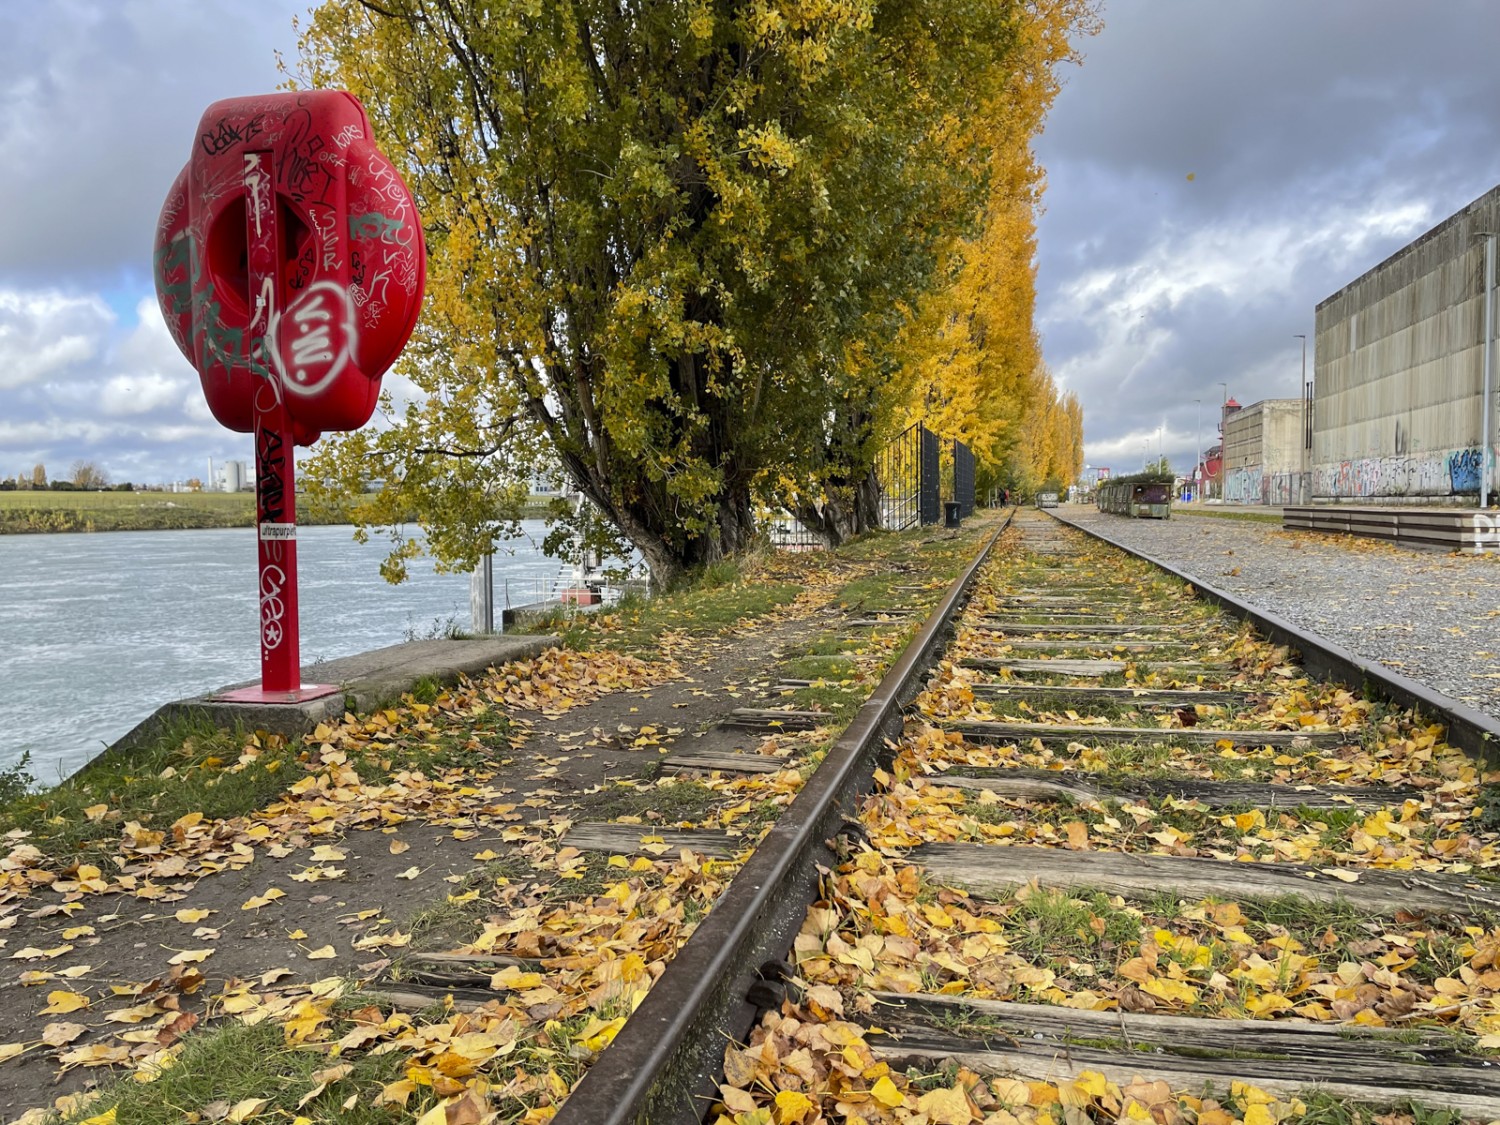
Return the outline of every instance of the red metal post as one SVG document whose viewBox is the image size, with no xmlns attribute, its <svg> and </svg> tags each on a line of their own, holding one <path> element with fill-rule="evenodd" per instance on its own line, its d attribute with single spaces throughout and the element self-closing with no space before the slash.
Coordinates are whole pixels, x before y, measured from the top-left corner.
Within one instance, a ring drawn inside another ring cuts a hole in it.
<svg viewBox="0 0 1500 1125">
<path fill-rule="evenodd" d="M 249 339 L 260 340 L 265 377 L 255 396 L 255 448 L 259 590 L 258 594 L 262 692 L 298 694 L 301 686 L 297 587 L 294 456 L 292 427 L 271 353 L 278 345 L 279 311 L 282 306 L 281 249 L 272 153 L 250 152 L 244 155 L 249 294 L 252 305 Z"/>
</svg>

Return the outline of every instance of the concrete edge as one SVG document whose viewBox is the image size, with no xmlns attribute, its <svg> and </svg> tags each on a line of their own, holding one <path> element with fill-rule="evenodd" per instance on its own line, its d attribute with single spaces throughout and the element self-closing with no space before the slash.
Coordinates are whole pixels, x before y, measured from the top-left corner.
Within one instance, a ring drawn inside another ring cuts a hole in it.
<svg viewBox="0 0 1500 1125">
<path fill-rule="evenodd" d="M 1310 633 L 1268 610 L 1262 610 L 1155 557 L 1094 530 L 1055 515 L 1060 523 L 1145 561 L 1195 588 L 1200 594 L 1241 619 L 1248 620 L 1273 641 L 1297 649 L 1307 670 L 1316 677 L 1340 682 L 1356 690 L 1369 688 L 1387 700 L 1446 721 L 1448 742 L 1490 766 L 1500 762 L 1500 722 L 1483 713 L 1316 634 Z"/>
<path fill-rule="evenodd" d="M 298 703 L 254 704 L 216 702 L 213 697 L 217 692 L 167 702 L 60 782 L 65 785 L 106 755 L 126 753 L 148 742 L 177 722 L 206 722 L 227 730 L 261 731 L 291 739 L 310 733 L 322 722 L 341 719 L 345 712 L 366 713 L 395 700 L 426 678 L 448 687 L 464 677 L 473 677 L 512 660 L 529 659 L 560 643 L 560 638 L 550 635 L 505 637 L 504 650 L 438 663 L 380 667 L 375 676 L 338 679 L 339 692 Z M 303 669 L 303 683 L 320 682 L 321 666 L 315 665 Z M 360 654 L 342 660 L 356 662 L 371 654 Z"/>
</svg>

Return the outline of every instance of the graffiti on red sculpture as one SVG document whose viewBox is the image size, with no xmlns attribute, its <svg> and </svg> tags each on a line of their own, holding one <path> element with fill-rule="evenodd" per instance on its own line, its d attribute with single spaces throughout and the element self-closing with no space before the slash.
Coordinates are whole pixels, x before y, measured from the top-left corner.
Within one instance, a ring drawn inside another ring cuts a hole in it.
<svg viewBox="0 0 1500 1125">
<path fill-rule="evenodd" d="M 243 433 L 254 429 L 254 389 L 268 380 L 288 405 L 297 444 L 311 444 L 322 431 L 355 429 L 367 422 L 377 404 L 381 377 L 398 355 L 415 325 L 425 281 L 425 245 L 412 198 L 392 163 L 371 143 L 369 122 L 357 99 L 336 90 L 222 100 L 205 112 L 189 161 L 170 190 L 158 223 L 153 264 L 159 300 L 174 341 L 198 370 L 211 411 L 223 425 Z M 252 294 L 246 240 L 274 219 L 281 241 L 274 272 L 263 276 Z"/>
</svg>

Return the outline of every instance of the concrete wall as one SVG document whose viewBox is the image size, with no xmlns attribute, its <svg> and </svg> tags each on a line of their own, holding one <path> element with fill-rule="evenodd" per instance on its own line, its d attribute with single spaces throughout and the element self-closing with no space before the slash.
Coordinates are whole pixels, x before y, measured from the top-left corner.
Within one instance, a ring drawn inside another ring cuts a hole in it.
<svg viewBox="0 0 1500 1125">
<path fill-rule="evenodd" d="M 1299 398 L 1260 401 L 1228 416 L 1224 429 L 1225 463 L 1224 498 L 1227 503 L 1284 505 L 1303 503 L 1306 480 L 1304 471 L 1303 404 Z"/>
<path fill-rule="evenodd" d="M 1473 504 L 1479 491 L 1480 471 L 1484 240 L 1477 232 L 1500 231 L 1500 188 L 1494 189 L 1318 305 L 1316 315 L 1314 440 L 1311 489 L 1315 500 L 1339 500 Z"/>
</svg>

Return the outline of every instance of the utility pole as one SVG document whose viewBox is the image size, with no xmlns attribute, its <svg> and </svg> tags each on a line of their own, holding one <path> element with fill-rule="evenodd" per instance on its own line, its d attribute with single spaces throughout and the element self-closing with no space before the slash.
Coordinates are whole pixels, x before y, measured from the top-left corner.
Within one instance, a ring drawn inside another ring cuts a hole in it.
<svg viewBox="0 0 1500 1125">
<path fill-rule="evenodd" d="M 1219 430 L 1221 441 L 1221 447 L 1220 466 L 1217 474 L 1219 499 L 1223 500 L 1223 488 L 1227 456 L 1227 447 L 1225 439 L 1225 424 L 1227 417 L 1227 382 L 1219 381 L 1218 385 L 1224 388 L 1221 409 L 1221 418 Z"/>
<path fill-rule="evenodd" d="M 1193 469 L 1193 473 L 1198 499 L 1202 500 L 1203 483 L 1201 470 L 1203 462 L 1201 440 L 1201 398 L 1195 398 L 1196 410 L 1195 462 Z"/>
<path fill-rule="evenodd" d="M 1485 268 L 1482 414 L 1481 440 L 1482 444 L 1479 508 L 1485 509 L 1489 507 L 1492 471 L 1492 384 L 1494 321 L 1494 295 L 1496 264 L 1496 234 L 1486 231 Z"/>
<path fill-rule="evenodd" d="M 1299 463 L 1301 467 L 1301 479 L 1306 482 L 1306 474 L 1310 472 L 1311 454 L 1312 405 L 1306 375 L 1306 360 L 1307 338 L 1306 334 L 1294 334 L 1294 338 L 1300 339 L 1302 344 L 1301 373 L 1301 396 L 1303 407 L 1303 447 Z"/>
</svg>

